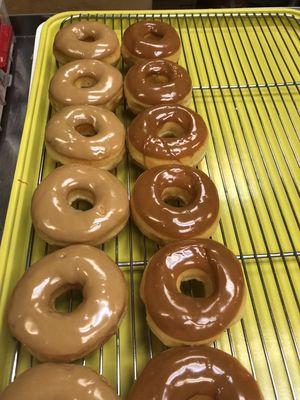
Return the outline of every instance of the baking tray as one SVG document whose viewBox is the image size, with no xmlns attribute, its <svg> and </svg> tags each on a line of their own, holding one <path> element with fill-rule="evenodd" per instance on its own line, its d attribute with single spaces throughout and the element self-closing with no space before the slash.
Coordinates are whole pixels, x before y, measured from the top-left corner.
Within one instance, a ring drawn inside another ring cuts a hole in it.
<svg viewBox="0 0 300 400">
<path fill-rule="evenodd" d="M 188 70 L 193 82 L 193 107 L 205 120 L 211 133 L 207 155 L 199 167 L 211 177 L 218 187 L 222 210 L 221 222 L 213 238 L 227 245 L 241 260 L 249 293 L 244 318 L 221 336 L 213 345 L 237 357 L 258 381 L 266 399 L 295 399 L 300 396 L 299 354 L 298 350 L 300 337 L 299 322 L 299 171 L 297 158 L 298 146 L 300 76 L 299 71 L 299 11 L 288 9 L 228 9 L 228 10 L 152 12 L 85 12 L 80 15 L 76 12 L 62 13 L 51 18 L 43 25 L 22 140 L 0 252 L 0 285 L 1 290 L 0 319 L 0 383 L 3 388 L 21 372 L 37 362 L 10 335 L 5 319 L 6 304 L 17 281 L 27 268 L 51 249 L 33 232 L 30 215 L 31 198 L 36 185 L 56 166 L 44 151 L 44 132 L 46 123 L 51 113 L 47 93 L 50 80 L 57 68 L 52 52 L 53 37 L 62 25 L 76 19 L 96 19 L 109 25 L 117 32 L 119 39 L 128 25 L 144 18 L 162 19 L 174 26 L 180 35 L 183 47 L 180 63 Z M 80 362 L 104 374 L 123 400 L 142 368 L 150 358 L 165 347 L 150 333 L 145 320 L 145 312 L 138 293 L 140 278 L 148 259 L 157 249 L 155 244 L 141 235 L 131 220 L 126 229 L 115 239 L 104 245 L 104 249 L 125 272 L 130 294 L 127 315 L 118 332 L 103 347 Z M 114 172 L 127 188 L 130 196 L 130 190 L 140 171 L 131 161 L 128 155 Z M 116 111 L 127 127 L 130 120 L 124 102 Z M 72 308 L 72 296 L 65 305 Z M 121 62 L 120 69 L 125 70 Z"/>
</svg>

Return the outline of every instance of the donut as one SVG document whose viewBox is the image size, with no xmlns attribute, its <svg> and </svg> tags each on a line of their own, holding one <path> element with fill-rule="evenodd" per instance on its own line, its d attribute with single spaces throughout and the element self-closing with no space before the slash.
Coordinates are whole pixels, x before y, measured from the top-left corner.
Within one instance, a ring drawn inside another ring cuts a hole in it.
<svg viewBox="0 0 300 400">
<path fill-rule="evenodd" d="M 44 257 L 30 267 L 21 278 L 13 292 L 8 307 L 8 324 L 13 336 L 17 338 L 31 354 L 41 361 L 58 361 L 69 362 L 84 357 L 105 343 L 116 331 L 125 313 L 127 304 L 127 289 L 125 279 L 121 271 L 103 251 L 87 245 L 74 245 L 56 251 Z M 72 289 L 79 289 L 82 293 L 83 301 L 72 313 L 62 313 L 56 310 L 55 301 L 60 295 Z"/>
<path fill-rule="evenodd" d="M 175 29 L 170 24 L 155 20 L 147 20 L 145 21 L 140 21 L 129 26 L 124 32 L 121 50 L 122 56 L 126 64 L 130 65 L 138 63 L 142 63 L 151 59 L 166 59 L 175 62 L 177 62 L 179 58 L 181 50 L 181 45 L 179 37 Z"/>
<path fill-rule="evenodd" d="M 70 164 L 57 168 L 50 173 L 35 190 L 32 200 L 31 209 L 32 220 L 36 231 L 43 240 L 52 245 L 63 246 L 79 243 L 94 245 L 102 244 L 117 235 L 126 225 L 129 215 L 129 205 L 127 192 L 118 179 L 108 172 L 88 165 Z M 78 199 L 87 201 L 93 208 L 83 211 L 71 207 Z"/>
<path fill-rule="evenodd" d="M 238 360 L 222 351 L 217 349 L 206 346 L 199 346 L 197 347 L 185 347 L 169 349 L 159 354 L 148 362 L 135 383 L 131 389 L 127 400 L 192 400 L 196 399 L 209 400 L 215 399 L 222 400 L 264 400 L 257 383 L 251 374 L 242 366 Z"/>
<path fill-rule="evenodd" d="M 145 169 L 173 162 L 190 166 L 197 166 L 203 157 L 205 153 L 208 141 L 208 130 L 201 116 L 190 109 L 180 105 L 173 105 L 171 104 L 152 107 L 138 114 L 131 123 L 128 130 L 128 149 L 134 161 L 140 166 Z"/>
<path fill-rule="evenodd" d="M 44 363 L 33 367 L 20 374 L 13 383 L 8 386 L 0 395 L 0 400 L 34 400 L 73 399 L 80 399 L 97 400 L 101 399 L 110 400 L 118 400 L 118 397 L 103 377 L 94 371 L 87 367 L 73 364 L 64 364 Z"/>
<path fill-rule="evenodd" d="M 87 105 L 102 106 L 110 110 L 114 110 L 117 106 L 122 98 L 122 89 L 123 83 L 122 74 L 117 69 L 110 65 L 97 60 L 85 59 L 87 60 L 78 60 L 72 61 L 60 67 L 52 78 L 50 83 L 49 92 L 50 101 L 53 107 L 56 111 L 64 107 L 74 105 Z"/>
<path fill-rule="evenodd" d="M 47 151 L 53 159 L 63 164 L 73 163 L 88 164 L 100 168 L 108 170 L 113 169 L 122 159 L 125 152 L 125 128 L 119 119 L 110 111 L 102 107 L 90 106 L 68 106 L 53 115 L 47 125 L 45 135 L 45 142 Z"/>
<path fill-rule="evenodd" d="M 146 307 L 147 321 L 152 331 L 166 346 L 195 345 L 210 343 L 218 338 L 220 334 L 241 318 L 245 306 L 246 290 L 242 269 L 238 261 L 231 251 L 221 244 L 209 239 L 187 239 L 168 244 L 152 256 L 143 275 L 140 291 L 141 297 Z M 183 293 L 181 287 L 182 282 L 195 279 L 202 282 L 204 289 L 200 297 L 191 297 Z"/>
<path fill-rule="evenodd" d="M 192 92 L 192 85 L 191 80 L 186 70 L 182 67 L 175 63 L 170 61 L 157 59 L 148 61 L 141 64 L 137 64 L 131 67 L 125 76 L 124 85 L 124 93 L 130 110 L 136 114 L 152 106 L 157 105 L 174 103 L 188 106 L 191 100 Z"/>
<path fill-rule="evenodd" d="M 211 236 L 215 232 L 219 219 L 219 199 L 217 190 L 214 184 L 206 174 L 201 171 L 182 165 L 166 165 L 149 169 L 142 173 L 138 178 L 134 186 L 131 197 L 131 212 L 135 223 L 144 235 L 160 244 L 171 242 L 178 239 L 197 238 L 206 238 Z M 173 200 L 177 200 L 183 204 L 176 202 Z"/>
<path fill-rule="evenodd" d="M 64 25 L 64 27 L 58 31 L 55 37 L 53 45 L 53 52 L 56 59 L 60 64 L 64 64 L 74 60 L 83 59 L 91 59 L 103 61 L 109 64 L 116 65 L 120 58 L 120 45 L 116 33 L 108 26 L 99 22 L 93 21 L 79 21 Z"/>
</svg>

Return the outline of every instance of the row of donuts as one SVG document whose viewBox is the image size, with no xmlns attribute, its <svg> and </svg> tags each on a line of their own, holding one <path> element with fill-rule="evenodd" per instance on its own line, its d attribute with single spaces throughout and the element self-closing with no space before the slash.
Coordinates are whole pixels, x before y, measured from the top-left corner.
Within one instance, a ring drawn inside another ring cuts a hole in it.
<svg viewBox="0 0 300 400">
<path fill-rule="evenodd" d="M 197 395 L 214 397 L 217 393 L 223 398 L 261 399 L 261 394 L 251 375 L 232 357 L 215 349 L 197 345 L 210 342 L 241 317 L 246 293 L 241 267 L 231 252 L 222 245 L 207 238 L 215 231 L 219 218 L 219 198 L 214 184 L 204 173 L 188 166 L 196 166 L 203 156 L 208 139 L 208 133 L 202 117 L 180 104 L 188 104 L 191 93 L 190 78 L 184 69 L 169 61 L 158 60 L 143 62 L 153 54 L 145 52 L 145 42 L 164 50 L 168 49 L 168 57 L 177 62 L 180 51 L 180 41 L 175 30 L 168 25 L 153 20 L 129 26 L 123 37 L 122 54 L 127 63 L 142 63 L 131 68 L 125 78 L 124 91 L 129 108 L 136 113 L 152 105 L 150 109 L 142 112 L 134 119 L 128 130 L 128 147 L 133 160 L 144 168 L 151 168 L 138 178 L 131 195 L 131 212 L 135 223 L 145 235 L 161 244 L 171 242 L 152 257 L 144 273 L 140 291 L 147 313 L 147 322 L 154 333 L 167 346 L 194 345 L 165 351 L 149 362 L 129 394 L 129 399 L 177 399 L 192 398 Z M 67 165 L 55 169 L 35 191 L 32 202 L 32 219 L 36 230 L 46 242 L 62 246 L 73 245 L 51 253 L 30 268 L 17 285 L 9 305 L 8 318 L 10 329 L 29 351 L 42 361 L 72 361 L 86 355 L 104 343 L 117 329 L 126 311 L 127 293 L 125 281 L 120 269 L 100 250 L 79 243 L 98 245 L 117 235 L 126 224 L 129 214 L 127 195 L 119 181 L 108 172 L 94 166 L 110 170 L 119 163 L 124 153 L 125 129 L 116 116 L 98 104 L 113 110 L 121 99 L 122 79 L 111 66 L 83 60 L 61 66 L 50 85 L 50 98 L 55 110 L 68 103 L 72 105 L 55 114 L 47 126 L 45 138 L 47 150 L 55 160 Z M 11 385 L 0 399 L 8 400 L 22 392 L 24 399 L 36 399 L 36 381 L 47 382 L 42 398 L 52 395 L 50 387 L 54 386 L 58 396 L 79 393 L 101 393 L 102 399 L 115 399 L 116 395 L 103 379 L 89 369 L 74 365 L 46 363 L 31 369 L 17 378 L 18 389 Z M 101 42 L 98 48 L 113 49 L 103 61 L 116 65 L 120 51 L 107 40 L 114 41 L 115 33 L 106 26 L 95 22 L 80 22 L 66 26 L 57 34 L 54 45 L 55 56 L 61 64 L 79 56 L 82 42 L 88 46 Z M 68 316 L 55 312 L 55 298 L 72 287 L 83 291 L 84 302 Z M 204 297 L 192 298 L 181 293 L 181 282 L 195 278 L 204 283 Z M 93 207 L 83 213 L 69 206 L 78 199 L 86 199 Z M 98 99 L 97 79 L 109 88 L 114 90 Z M 166 202 L 175 198 L 181 200 L 184 206 L 179 208 Z M 84 377 L 90 382 L 84 390 L 79 383 Z M 68 44 L 69 56 L 59 46 L 64 43 Z M 67 68 L 55 86 L 56 80 L 63 68 Z M 224 375 L 213 373 L 216 369 L 224 371 Z M 57 98 L 58 90 L 64 98 Z M 213 384 L 204 383 L 208 378 Z"/>
</svg>

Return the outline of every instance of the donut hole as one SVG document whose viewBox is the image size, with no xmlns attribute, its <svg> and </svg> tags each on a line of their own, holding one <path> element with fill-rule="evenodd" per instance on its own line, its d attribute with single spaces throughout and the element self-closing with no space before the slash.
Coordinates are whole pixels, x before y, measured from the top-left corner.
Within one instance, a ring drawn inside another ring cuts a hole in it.
<svg viewBox="0 0 300 400">
<path fill-rule="evenodd" d="M 163 190 L 162 195 L 162 199 L 165 204 L 169 206 L 180 208 L 184 207 L 188 205 L 192 202 L 193 198 L 193 195 L 188 191 L 183 188 L 175 187 L 168 187 Z"/>
<path fill-rule="evenodd" d="M 95 197 L 93 193 L 91 191 L 82 189 L 83 190 L 74 190 L 70 192 L 67 199 L 70 206 L 75 209 L 79 211 L 87 211 L 93 208 L 95 204 Z"/>
<path fill-rule="evenodd" d="M 204 272 L 200 270 L 187 270 L 178 277 L 177 286 L 178 291 L 184 295 L 196 298 L 205 298 L 210 297 L 214 293 L 215 289 L 215 283 L 211 276 Z"/>
<path fill-rule="evenodd" d="M 185 132 L 182 126 L 176 123 L 172 122 L 167 122 L 161 127 L 157 134 L 159 138 L 176 138 L 174 139 L 180 138 L 184 136 Z"/>
<path fill-rule="evenodd" d="M 76 126 L 75 125 L 75 130 L 81 135 L 87 137 L 91 137 L 96 135 L 97 133 L 97 132 L 93 125 L 88 123 L 83 123 L 85 122 L 81 123 Z"/>
<path fill-rule="evenodd" d="M 74 85 L 78 88 L 84 89 L 86 88 L 90 88 L 96 85 L 97 81 L 97 79 L 92 75 L 88 75 L 84 76 L 81 76 L 74 81 Z"/>
<path fill-rule="evenodd" d="M 83 289 L 80 285 L 76 285 L 72 286 L 68 285 L 68 286 L 62 288 L 58 291 L 54 297 L 53 306 L 54 310 L 59 313 L 69 313 L 74 311 L 83 301 Z"/>
<path fill-rule="evenodd" d="M 97 36 L 96 32 L 86 32 L 82 30 L 78 30 L 80 31 L 76 31 L 75 33 L 79 41 L 88 42 L 96 42 L 94 41 L 98 40 L 98 34 Z"/>
<path fill-rule="evenodd" d="M 149 84 L 159 85 L 163 84 L 171 82 L 170 81 L 170 77 L 166 74 L 158 72 L 151 72 L 146 78 L 146 79 Z"/>
<path fill-rule="evenodd" d="M 156 42 L 161 40 L 165 35 L 163 33 L 156 30 L 151 30 L 145 34 L 143 38 L 146 40 L 152 42 L 150 41 Z"/>
</svg>

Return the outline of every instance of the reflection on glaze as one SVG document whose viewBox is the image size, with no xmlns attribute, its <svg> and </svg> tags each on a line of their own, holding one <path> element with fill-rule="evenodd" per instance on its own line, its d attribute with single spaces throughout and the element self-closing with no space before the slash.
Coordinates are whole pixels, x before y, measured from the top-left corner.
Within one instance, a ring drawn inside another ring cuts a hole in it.
<svg viewBox="0 0 300 400">
<path fill-rule="evenodd" d="M 50 99 L 56 109 L 70 105 L 105 105 L 119 94 L 122 89 L 122 74 L 117 69 L 110 65 L 100 61 L 86 59 L 88 60 L 80 60 L 72 61 L 60 67 L 50 82 L 49 92 Z M 90 87 L 79 87 L 75 85 L 76 80 L 84 78 L 94 79 L 94 84 Z"/>
<path fill-rule="evenodd" d="M 167 57 L 176 52 L 180 49 L 180 39 L 175 29 L 171 26 L 160 21 L 141 21 L 131 25 L 125 30 L 123 38 L 123 44 L 129 52 L 135 56 L 145 59 L 163 58 Z"/>
<path fill-rule="evenodd" d="M 187 72 L 184 68 L 173 62 L 165 60 L 152 60 L 141 64 L 137 64 L 131 67 L 125 77 L 125 84 L 129 92 L 134 98 L 142 103 L 149 105 L 158 105 L 164 103 L 175 103 L 180 101 L 187 97 L 191 93 L 192 85 L 191 80 Z M 156 80 L 157 76 L 162 76 L 166 79 L 162 81 Z"/>
<path fill-rule="evenodd" d="M 106 109 L 98 107 L 85 105 L 83 106 L 73 106 L 64 108 L 53 116 L 48 123 L 46 128 L 45 137 L 46 145 L 50 146 L 58 153 L 73 160 L 97 161 L 106 159 L 122 152 L 125 144 L 125 129 L 122 123 L 113 113 Z M 95 129 L 95 135 L 91 136 L 84 136 L 77 131 L 76 127 L 83 124 L 90 125 Z"/>
<path fill-rule="evenodd" d="M 201 171 L 182 165 L 168 165 L 153 168 L 144 172 L 137 180 L 133 189 L 132 196 L 132 206 L 143 221 L 156 231 L 174 240 L 187 238 L 204 233 L 209 229 L 218 218 L 219 212 L 219 199 L 216 187 L 206 174 Z M 184 191 L 189 194 L 190 200 L 187 205 L 179 208 L 166 204 L 163 199 L 163 194 L 165 190 L 171 188 L 175 188 Z"/>
<path fill-rule="evenodd" d="M 186 347 L 171 349 L 163 352 L 149 361 L 136 382 L 133 386 L 127 400 L 190 400 L 197 396 L 206 396 L 205 399 L 232 400 L 264 400 L 256 382 L 252 376 L 236 359 L 222 351 L 205 346 L 198 347 Z"/>
<path fill-rule="evenodd" d="M 55 399 L 74 400 L 84 399 L 95 400 L 117 400 L 118 396 L 114 392 L 103 377 L 94 371 L 86 367 L 73 364 L 59 364 L 45 363 L 34 366 L 18 376 L 15 381 L 4 390 L 0 395 L 0 400 L 51 400 Z"/>
<path fill-rule="evenodd" d="M 42 360 L 71 361 L 86 355 L 105 342 L 116 330 L 120 320 L 126 309 L 127 290 L 125 281 L 121 270 L 101 251 L 93 247 L 82 245 L 75 245 L 57 251 L 43 258 L 29 268 L 17 285 L 8 307 L 8 322 L 13 335 L 21 342 L 38 358 Z M 59 295 L 72 288 L 79 288 L 82 292 L 84 300 L 74 311 L 68 314 L 63 314 L 56 311 L 54 307 L 55 300 Z"/>
<path fill-rule="evenodd" d="M 32 200 L 31 212 L 34 225 L 39 234 L 49 242 L 57 244 L 61 246 L 74 243 L 99 244 L 116 235 L 124 226 L 128 218 L 129 210 L 128 197 L 125 189 L 116 177 L 108 172 L 87 165 L 69 164 L 55 169 L 47 177 L 35 190 Z M 70 199 L 74 200 L 78 199 L 87 199 L 94 206 L 85 212 L 72 208 Z"/>
<path fill-rule="evenodd" d="M 162 332 L 176 340 L 186 343 L 193 342 L 210 342 L 230 326 L 240 312 L 245 300 L 245 285 L 241 267 L 235 256 L 225 247 L 221 244 L 208 239 L 190 239 L 185 241 L 175 242 L 160 249 L 151 259 L 144 275 L 141 293 L 147 312 L 151 319 Z M 182 274 L 189 276 L 201 276 L 203 281 L 211 282 L 212 292 L 208 297 L 192 298 L 181 293 L 178 289 L 178 281 Z"/>
</svg>

